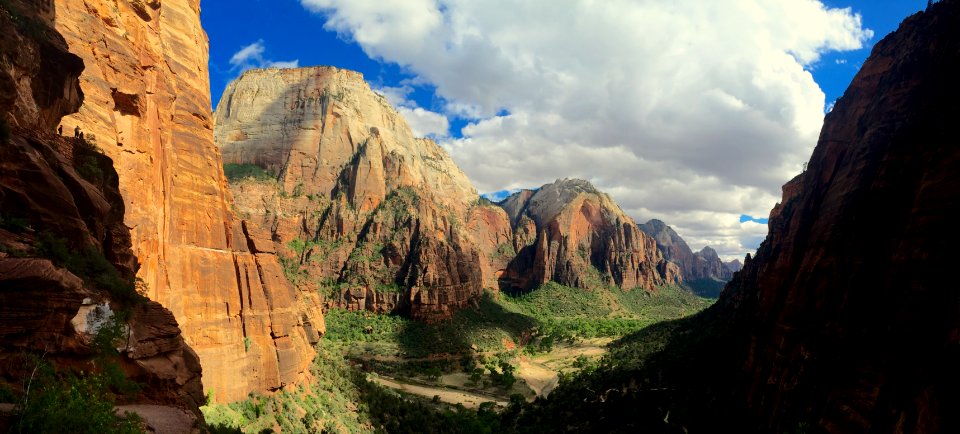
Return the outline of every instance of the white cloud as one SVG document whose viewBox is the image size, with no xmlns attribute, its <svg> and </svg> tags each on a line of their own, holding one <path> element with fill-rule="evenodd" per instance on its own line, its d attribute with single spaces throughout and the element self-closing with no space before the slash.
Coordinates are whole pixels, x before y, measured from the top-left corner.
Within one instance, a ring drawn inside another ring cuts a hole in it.
<svg viewBox="0 0 960 434">
<path fill-rule="evenodd" d="M 428 111 L 420 107 L 410 108 L 400 106 L 398 109 L 399 113 L 406 119 L 412 130 L 415 136 L 420 137 L 444 138 L 448 136 L 449 128 L 449 122 L 446 116 L 439 113 Z"/>
<path fill-rule="evenodd" d="M 287 61 L 275 61 L 264 58 L 266 48 L 262 39 L 243 47 L 232 56 L 229 62 L 231 66 L 231 71 L 236 71 L 240 73 L 248 69 L 257 68 L 275 67 L 280 68 L 295 68 L 299 66 L 299 59 Z"/>
<path fill-rule="evenodd" d="M 823 118 L 825 97 L 808 70 L 825 52 L 858 49 L 873 34 L 850 9 L 829 8 L 814 0 L 739 0 L 730 2 L 627 0 L 530 0 L 522 2 L 502 0 L 300 0 L 304 6 L 327 17 L 325 26 L 356 42 L 369 56 L 398 64 L 417 75 L 415 80 L 433 84 L 449 113 L 477 120 L 463 129 L 463 137 L 442 142 L 482 192 L 537 185 L 567 176 L 587 178 L 609 193 L 640 222 L 656 216 L 674 226 L 696 250 L 708 243 L 728 257 L 748 251 L 763 225 L 740 225 L 739 214 L 765 216 L 780 197 L 780 186 L 798 172 L 814 147 Z"/>
<path fill-rule="evenodd" d="M 262 55 L 265 49 L 262 39 L 258 41 L 243 47 L 232 56 L 229 63 L 234 66 L 242 65 L 252 60 L 262 59 Z"/>
<path fill-rule="evenodd" d="M 403 84 L 397 87 L 385 86 L 374 90 L 385 97 L 407 121 L 415 136 L 420 137 L 431 137 L 437 139 L 447 138 L 449 134 L 449 119 L 443 114 L 426 110 L 418 106 L 415 101 L 411 101 L 408 97 L 414 90 L 410 84 Z"/>
</svg>

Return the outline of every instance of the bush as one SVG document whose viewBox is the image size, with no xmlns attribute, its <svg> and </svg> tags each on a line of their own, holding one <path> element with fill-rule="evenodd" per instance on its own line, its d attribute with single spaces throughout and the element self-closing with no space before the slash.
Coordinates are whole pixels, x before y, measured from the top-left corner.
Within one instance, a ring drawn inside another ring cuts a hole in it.
<svg viewBox="0 0 960 434">
<path fill-rule="evenodd" d="M 134 305 L 141 303 L 147 299 L 140 293 L 144 291 L 142 281 L 130 278 L 123 278 L 118 271 L 103 255 L 99 250 L 91 246 L 86 246 L 78 250 L 71 249 L 67 245 L 66 241 L 48 232 L 42 232 L 39 238 L 37 247 L 41 255 L 51 260 L 57 265 L 65 268 L 88 283 L 100 289 L 106 290 L 113 300 Z"/>
<path fill-rule="evenodd" d="M 143 433 L 140 417 L 134 414 L 119 416 L 114 411 L 115 403 L 110 393 L 111 381 L 108 375 L 102 374 L 78 375 L 72 372 L 59 373 L 47 362 L 31 357 L 34 362 L 33 376 L 25 381 L 27 393 L 18 403 L 15 411 L 17 420 L 15 423 L 17 432 L 54 433 L 66 432 L 98 434 L 106 432 L 113 433 Z"/>
</svg>

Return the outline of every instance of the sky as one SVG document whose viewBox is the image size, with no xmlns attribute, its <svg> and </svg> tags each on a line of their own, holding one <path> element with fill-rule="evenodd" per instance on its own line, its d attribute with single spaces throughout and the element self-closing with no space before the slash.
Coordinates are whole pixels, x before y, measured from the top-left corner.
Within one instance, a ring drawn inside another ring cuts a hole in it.
<svg viewBox="0 0 960 434">
<path fill-rule="evenodd" d="M 824 115 L 843 92 L 875 44 L 906 17 L 926 7 L 924 0 L 729 0 L 525 0 L 201 0 L 201 19 L 210 39 L 211 90 L 215 107 L 226 85 L 246 68 L 330 65 L 358 71 L 405 116 L 416 134 L 436 138 L 481 191 L 497 197 L 520 188 L 534 188 L 562 177 L 584 178 L 612 196 L 639 224 L 655 217 L 672 226 L 695 251 L 709 244 L 727 261 L 755 250 L 766 234 L 766 216 L 780 198 L 780 186 L 801 171 L 815 146 Z"/>
</svg>

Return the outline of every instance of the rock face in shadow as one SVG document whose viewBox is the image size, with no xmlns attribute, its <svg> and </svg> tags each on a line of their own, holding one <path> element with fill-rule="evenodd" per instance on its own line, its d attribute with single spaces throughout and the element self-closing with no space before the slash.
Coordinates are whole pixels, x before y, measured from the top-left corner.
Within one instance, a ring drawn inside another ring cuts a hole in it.
<svg viewBox="0 0 960 434">
<path fill-rule="evenodd" d="M 700 252 L 693 252 L 683 239 L 667 224 L 657 219 L 653 219 L 639 226 L 645 233 L 656 240 L 658 249 L 667 260 L 678 265 L 682 273 L 683 280 L 688 282 L 700 280 L 715 280 L 728 281 L 736 270 L 732 270 L 720 260 L 716 251 L 708 246 L 704 247 Z"/>
<path fill-rule="evenodd" d="M 501 287 L 517 291 L 531 290 L 549 281 L 576 287 L 591 289 L 611 284 L 625 289 L 640 288 L 652 290 L 658 285 L 680 283 L 679 273 L 672 264 L 667 263 L 656 248 L 655 240 L 639 229 L 633 219 L 626 215 L 608 195 L 600 192 L 587 181 L 575 179 L 562 179 L 534 191 L 524 190 L 510 196 L 501 203 L 514 230 L 514 248 L 517 253 L 500 278 Z"/>
<path fill-rule="evenodd" d="M 155 302 L 133 302 L 131 293 L 115 293 L 118 282 L 124 281 L 132 293 L 137 261 L 131 250 L 130 230 L 123 224 L 124 207 L 112 161 L 79 141 L 54 136 L 54 131 L 61 117 L 78 109 L 83 99 L 78 79 L 84 66 L 80 58 L 68 52 L 64 39 L 53 27 L 54 11 L 52 2 L 27 3 L 13 1 L 0 6 L 0 27 L 6 30 L 0 36 L 0 85 L 4 90 L 0 105 L 0 117 L 13 127 L 9 138 L 0 138 L 0 379 L 17 385 L 32 374 L 24 371 L 26 354 L 41 356 L 58 369 L 95 371 L 101 367 L 92 345 L 93 334 L 111 308 L 130 312 L 125 324 L 130 332 L 119 349 L 119 362 L 125 375 L 143 385 L 137 401 L 182 406 L 198 415 L 203 399 L 200 362 L 193 350 L 186 344 L 171 312 Z M 90 317 L 86 314 L 96 309 L 104 315 Z"/>
<path fill-rule="evenodd" d="M 205 372 L 204 387 L 214 391 L 218 402 L 244 399 L 249 392 L 265 392 L 296 382 L 305 373 L 314 354 L 311 344 L 324 329 L 318 309 L 305 309 L 293 287 L 285 279 L 275 254 L 250 250 L 255 241 L 244 231 L 242 222 L 231 213 L 231 201 L 218 151 L 213 139 L 208 67 L 208 40 L 199 22 L 200 0 L 173 0 L 133 2 L 57 0 L 56 5 L 56 28 L 65 38 L 71 52 L 82 58 L 85 68 L 79 80 L 85 98 L 77 113 L 63 119 L 64 130 L 72 132 L 76 125 L 111 158 L 119 178 L 119 189 L 126 207 L 123 223 L 131 229 L 132 250 L 141 264 L 138 275 L 145 282 L 149 297 L 172 311 L 186 339 L 199 356 Z"/>
<path fill-rule="evenodd" d="M 360 73 L 329 67 L 249 70 L 228 86 L 216 112 L 216 137 L 226 163 L 255 165 L 275 176 L 276 180 L 246 180 L 231 184 L 239 211 L 277 243 L 295 282 L 307 293 L 323 292 L 333 305 L 382 312 L 403 311 L 418 319 L 433 320 L 449 317 L 454 310 L 476 301 L 481 293 L 483 281 L 481 260 L 466 227 L 479 198 L 474 188 L 444 150 L 428 139 L 415 138 L 405 120 L 379 95 L 373 92 Z"/>
<path fill-rule="evenodd" d="M 784 186 L 782 202 L 771 211 L 769 236 L 728 287 L 718 303 L 718 323 L 741 324 L 746 331 L 747 348 L 739 355 L 746 381 L 741 393 L 761 432 L 785 432 L 802 423 L 823 432 L 927 433 L 960 431 L 960 370 L 960 291 L 953 270 L 960 236 L 960 149 L 956 123 L 960 110 L 960 3 L 945 0 L 905 20 L 897 31 L 880 41 L 832 112 L 827 115 L 820 139 L 805 172 Z"/>
</svg>

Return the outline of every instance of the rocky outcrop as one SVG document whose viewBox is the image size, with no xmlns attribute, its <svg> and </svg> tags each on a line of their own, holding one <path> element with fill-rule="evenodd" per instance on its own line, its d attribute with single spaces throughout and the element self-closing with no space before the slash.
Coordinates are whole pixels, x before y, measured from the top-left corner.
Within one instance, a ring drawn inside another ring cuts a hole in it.
<svg viewBox="0 0 960 434">
<path fill-rule="evenodd" d="M 500 278 L 501 287 L 521 291 L 531 290 L 551 280 L 564 285 L 590 289 L 612 284 L 625 289 L 642 288 L 651 290 L 660 285 L 678 282 L 677 271 L 668 266 L 656 247 L 655 240 L 643 233 L 609 196 L 600 192 L 587 181 L 572 179 L 562 179 L 533 191 L 521 191 L 505 199 L 501 204 L 514 228 L 514 247 L 517 252 Z"/>
<path fill-rule="evenodd" d="M 245 398 L 248 393 L 272 390 L 294 382 L 307 368 L 314 354 L 310 343 L 322 330 L 322 318 L 306 316 L 294 288 L 284 279 L 280 263 L 272 253 L 250 250 L 257 242 L 244 232 L 242 222 L 234 217 L 217 147 L 213 141 L 207 58 L 207 38 L 199 23 L 199 0 L 179 0 L 120 2 L 101 0 L 74 1 L 58 0 L 55 4 L 56 27 L 65 38 L 71 52 L 83 59 L 85 69 L 79 80 L 85 98 L 77 113 L 63 119 L 64 129 L 71 132 L 76 125 L 110 157 L 119 176 L 119 188 L 127 211 L 122 220 L 131 230 L 132 250 L 141 264 L 138 275 L 146 285 L 148 296 L 172 311 L 187 341 L 199 356 L 205 372 L 204 383 L 220 402 Z"/>
<path fill-rule="evenodd" d="M 684 281 L 691 282 L 702 280 L 713 280 L 728 281 L 732 276 L 733 271 L 728 268 L 720 259 L 715 250 L 706 245 L 700 252 L 694 253 L 682 238 L 669 226 L 656 218 L 640 225 L 640 229 L 657 241 L 657 247 L 668 261 L 675 263 L 680 268 Z"/>
<path fill-rule="evenodd" d="M 285 255 L 291 277 L 305 292 L 324 292 L 332 303 L 348 308 L 408 312 L 414 317 L 430 320 L 445 318 L 480 296 L 485 273 L 479 250 L 467 232 L 479 197 L 467 178 L 444 151 L 431 140 L 415 138 L 404 120 L 382 97 L 371 90 L 360 73 L 329 67 L 249 70 L 228 86 L 216 112 L 216 137 L 226 163 L 254 165 L 276 176 L 276 180 L 239 180 L 232 184 L 238 210 L 278 242 L 277 249 Z"/>
<path fill-rule="evenodd" d="M 93 336 L 112 314 L 109 307 L 127 312 L 123 325 L 129 332 L 118 348 L 122 373 L 143 385 L 136 401 L 172 404 L 186 408 L 198 415 L 203 399 L 201 370 L 196 354 L 186 345 L 173 315 L 157 303 L 136 301 L 134 278 L 137 262 L 130 249 L 130 233 L 123 223 L 124 209 L 112 161 L 81 142 L 54 137 L 53 132 L 62 116 L 76 110 L 83 99 L 77 79 L 84 67 L 80 59 L 68 52 L 66 42 L 53 27 L 54 2 L 8 2 L 0 5 L 0 24 L 5 30 L 0 37 L 0 87 L 4 88 L 0 102 L 0 117 L 13 126 L 11 136 L 0 143 L 0 378 L 19 384 L 31 374 L 25 370 L 24 355 L 34 353 L 57 368 L 97 372 L 104 356 L 93 347 Z M 95 305 L 105 308 L 92 317 L 87 315 Z"/>
<path fill-rule="evenodd" d="M 743 265 L 739 259 L 735 259 L 733 260 L 728 262 L 724 262 L 723 265 L 731 272 L 731 276 L 732 278 L 732 273 L 738 272 L 742 269 Z"/>
<path fill-rule="evenodd" d="M 955 410 L 960 402 L 960 332 L 960 294 L 953 271 L 960 234 L 960 149 L 957 145 L 957 103 L 960 93 L 960 2 L 944 0 L 905 20 L 897 31 L 881 40 L 825 121 L 820 139 L 805 172 L 786 185 L 782 202 L 771 212 L 769 237 L 728 286 L 718 304 L 719 324 L 739 324 L 745 331 L 746 349 L 730 352 L 742 366 L 745 384 L 741 385 L 743 402 L 763 432 L 784 432 L 804 421 L 812 430 L 826 432 L 942 433 L 960 431 L 960 418 Z"/>
</svg>

